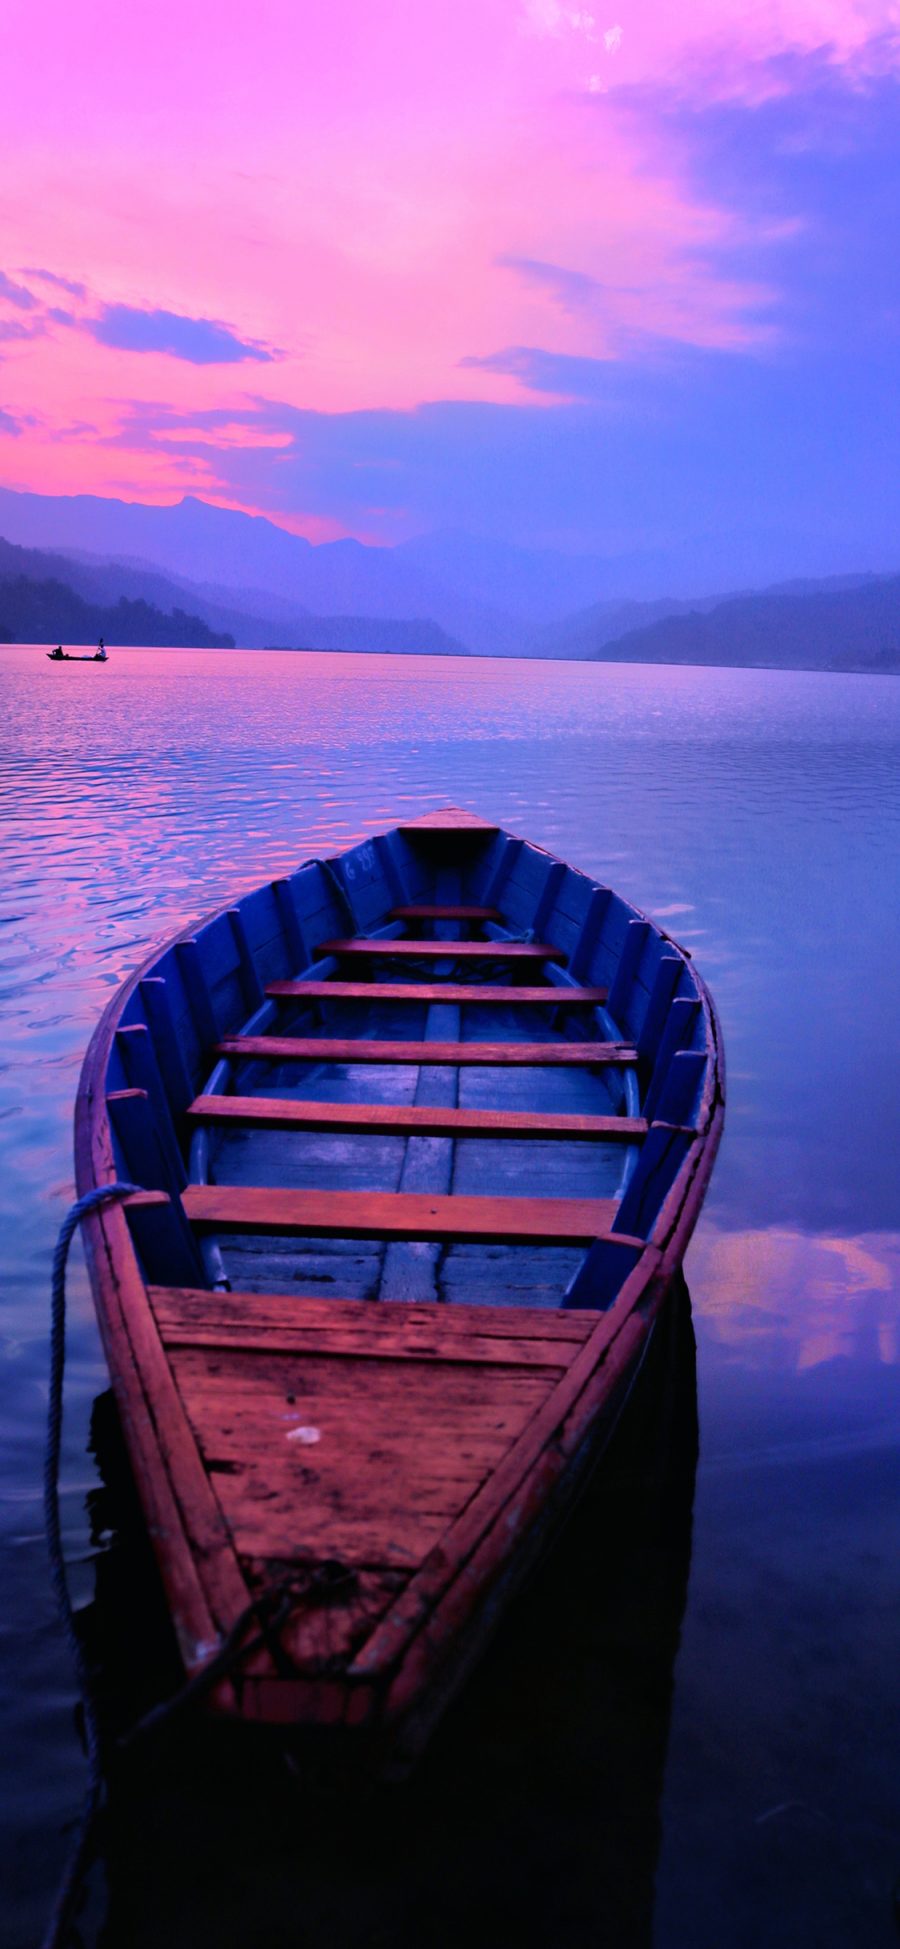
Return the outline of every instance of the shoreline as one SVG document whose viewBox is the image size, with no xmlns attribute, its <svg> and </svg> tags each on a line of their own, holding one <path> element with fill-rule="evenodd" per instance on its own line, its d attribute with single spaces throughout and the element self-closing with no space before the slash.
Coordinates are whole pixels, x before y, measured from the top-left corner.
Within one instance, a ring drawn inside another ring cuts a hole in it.
<svg viewBox="0 0 900 1949">
<path fill-rule="evenodd" d="M 248 655 L 391 657 L 400 660 L 440 662 L 515 664 L 520 663 L 551 665 L 567 668 L 607 666 L 621 669 L 770 671 L 776 674 L 790 674 L 884 678 L 900 678 L 900 663 L 896 669 L 779 663 L 735 662 L 722 663 L 604 657 L 574 658 L 528 654 L 513 655 L 474 651 L 397 651 L 283 646 L 241 647 L 146 645 L 111 645 L 108 661 L 116 657 L 149 650 L 174 655 Z M 0 650 L 32 650 L 45 654 L 51 643 L 0 643 Z M 72 643 L 69 647 L 73 653 L 80 654 L 91 646 Z"/>
</svg>

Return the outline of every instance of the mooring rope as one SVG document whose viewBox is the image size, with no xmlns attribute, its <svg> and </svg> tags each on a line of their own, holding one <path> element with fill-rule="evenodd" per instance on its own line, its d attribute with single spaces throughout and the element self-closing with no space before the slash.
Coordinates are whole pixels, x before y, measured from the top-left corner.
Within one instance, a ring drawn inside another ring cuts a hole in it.
<svg viewBox="0 0 900 1949">
<path fill-rule="evenodd" d="M 321 857 L 317 857 L 303 862 L 304 866 L 316 865 L 329 883 L 339 904 L 354 930 L 356 930 L 358 923 L 349 893 L 332 861 Z"/>
<path fill-rule="evenodd" d="M 58 1614 L 73 1659 L 83 1705 L 88 1780 L 81 1814 L 49 1923 L 42 1940 L 42 1949 L 58 1949 L 85 1874 L 102 1795 L 102 1765 L 99 1721 L 86 1657 L 77 1628 L 69 1590 L 62 1539 L 59 1500 L 59 1475 L 63 1412 L 66 1312 L 65 1274 L 71 1241 L 83 1218 L 104 1205 L 118 1201 L 140 1189 L 128 1183 L 116 1181 L 91 1190 L 72 1204 L 60 1228 L 52 1261 L 49 1396 L 43 1483 L 44 1518 L 51 1578 Z"/>
<path fill-rule="evenodd" d="M 88 1777 L 82 1811 L 40 1949 L 61 1949 L 89 1866 L 103 1790 L 103 1753 L 99 1711 L 89 1667 L 75 1619 L 68 1583 L 60 1520 L 59 1489 L 65 1359 L 66 1301 L 66 1267 L 72 1239 L 83 1217 L 135 1193 L 140 1187 L 117 1181 L 92 1189 L 71 1206 L 60 1228 L 52 1262 L 49 1396 L 43 1491 L 45 1524 L 51 1579 L 59 1617 L 72 1657 L 82 1702 Z M 265 1646 L 278 1669 L 286 1670 L 290 1663 L 279 1641 L 279 1633 L 294 1611 L 304 1603 L 326 1602 L 355 1572 L 336 1559 L 278 1580 L 258 1591 L 235 1619 L 215 1655 L 170 1698 L 150 1710 L 115 1743 L 123 1751 L 204 1696 L 244 1660 Z M 258 1628 L 252 1637 L 246 1636 L 252 1623 Z"/>
</svg>

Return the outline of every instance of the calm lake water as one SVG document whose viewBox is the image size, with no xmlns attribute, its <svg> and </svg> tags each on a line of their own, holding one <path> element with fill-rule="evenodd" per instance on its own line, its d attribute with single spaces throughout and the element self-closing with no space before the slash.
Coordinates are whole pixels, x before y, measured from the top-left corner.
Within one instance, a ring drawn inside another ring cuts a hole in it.
<svg viewBox="0 0 900 1949">
<path fill-rule="evenodd" d="M 874 1949 L 897 1941 L 891 1899 L 900 1866 L 897 1620 L 900 1488 L 900 1288 L 898 982 L 900 963 L 900 681 L 850 676 L 307 654 L 119 651 L 107 667 L 53 668 L 36 648 L 0 650 L 0 1205 L 3 1229 L 0 1376 L 3 1896 L 0 1930 L 16 1948 L 39 1938 L 84 1784 L 72 1678 L 49 1596 L 40 1504 L 50 1253 L 72 1189 L 71 1111 L 83 1048 L 112 990 L 150 946 L 232 894 L 420 809 L 452 799 L 524 833 L 625 893 L 691 948 L 723 1015 L 730 1099 L 723 1147 L 686 1268 L 696 1330 L 700 1438 L 686 1611 L 676 1571 L 667 1646 L 648 1645 L 648 1554 L 614 1532 L 586 1604 L 604 1637 L 573 1706 L 554 1706 L 554 1604 L 546 1579 L 517 1627 L 518 1660 L 539 1612 L 545 1621 L 516 1709 L 498 1720 L 504 1649 L 452 1718 L 419 1792 L 419 1822 L 456 1765 L 452 1812 L 389 1867 L 350 1843 L 330 1857 L 312 1817 L 260 1776 L 250 1808 L 169 1758 L 142 1776 L 139 1801 L 113 1800 L 107 1867 L 93 1873 L 82 1940 L 112 1949 L 190 1944 L 406 1945 L 426 1949 L 490 1922 L 493 1941 L 667 1949 Z M 95 1586 L 111 1579 L 118 1546 L 88 1442 L 92 1405 L 107 1384 L 84 1271 L 77 1256 L 71 1276 L 63 1512 L 77 1602 L 102 1619 Z M 493 1867 L 484 1866 L 490 1820 L 463 1817 L 478 1776 L 495 1780 Z M 641 1740 L 656 1756 L 624 1810 Z M 578 1580 L 592 1538 L 582 1522 L 568 1572 Z M 524 1887 L 532 1928 L 509 1923 Z M 561 1754 L 578 1748 L 578 1793 Z"/>
</svg>

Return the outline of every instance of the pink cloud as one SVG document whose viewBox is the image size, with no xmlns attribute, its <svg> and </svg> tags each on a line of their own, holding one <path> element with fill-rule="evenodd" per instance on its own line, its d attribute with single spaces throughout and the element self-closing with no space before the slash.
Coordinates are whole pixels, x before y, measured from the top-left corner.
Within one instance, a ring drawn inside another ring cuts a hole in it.
<svg viewBox="0 0 900 1949">
<path fill-rule="evenodd" d="M 159 0 L 152 10 L 103 0 L 30 8 L 14 0 L 5 25 L 5 95 L 0 150 L 7 190 L 0 240 L 10 291 L 0 282 L 4 406 L 16 419 L 39 412 L 44 431 L 15 441 L 15 469 L 39 465 L 42 484 L 102 485 L 109 455 L 55 437 L 75 420 L 113 427 L 113 399 L 164 400 L 186 414 L 240 404 L 240 361 L 178 357 L 193 324 L 221 327 L 236 347 L 282 348 L 278 369 L 254 365 L 253 390 L 321 411 L 411 407 L 428 398 L 515 402 L 529 395 L 521 379 L 489 363 L 498 347 L 537 345 L 563 357 L 614 359 L 639 340 L 753 350 L 770 342 L 765 283 L 726 269 L 723 254 L 740 228 L 711 183 L 701 195 L 635 107 L 643 91 L 676 86 L 704 102 L 736 95 L 749 101 L 787 84 L 779 59 L 817 53 L 852 70 L 896 59 L 876 0 L 768 0 L 748 11 L 738 0 L 693 0 L 688 11 L 639 0 L 622 12 L 552 0 L 432 0 L 414 15 L 406 2 L 260 0 L 250 15 L 209 0 Z M 217 489 L 214 450 L 207 459 L 134 451 L 127 476 L 138 493 Z M 104 345 L 47 307 L 47 280 L 66 290 L 76 319 L 114 319 Z M 9 328 L 26 318 L 19 289 L 41 299 L 41 330 L 27 337 Z M 556 282 L 522 272 L 524 264 L 556 267 Z"/>
</svg>

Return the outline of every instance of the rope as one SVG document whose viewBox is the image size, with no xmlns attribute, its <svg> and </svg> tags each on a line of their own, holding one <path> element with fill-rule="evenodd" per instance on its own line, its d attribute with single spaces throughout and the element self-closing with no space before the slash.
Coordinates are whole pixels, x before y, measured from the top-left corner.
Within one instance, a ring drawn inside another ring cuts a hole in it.
<svg viewBox="0 0 900 1949">
<path fill-rule="evenodd" d="M 279 1632 L 302 1602 L 326 1601 L 340 1586 L 356 1582 L 356 1573 L 337 1559 L 318 1565 L 302 1576 L 285 1577 L 264 1587 L 249 1602 L 234 1621 L 216 1653 L 171 1697 L 152 1708 L 116 1741 L 121 1750 L 128 1750 L 138 1739 L 167 1723 L 171 1718 L 206 1695 L 221 1680 L 229 1676 L 239 1662 L 265 1647 L 283 1677 L 295 1669 L 279 1640 Z M 253 1620 L 261 1627 L 252 1638 L 244 1637 Z"/>
<path fill-rule="evenodd" d="M 49 1401 L 43 1483 L 44 1518 L 50 1565 L 50 1577 L 60 1621 L 72 1656 L 83 1703 L 88 1780 L 81 1815 L 48 1926 L 42 1940 L 42 1949 L 59 1949 L 89 1862 L 102 1791 L 102 1766 L 99 1724 L 86 1657 L 77 1629 L 67 1578 L 59 1509 L 59 1473 L 62 1433 L 66 1311 L 65 1274 L 71 1241 L 82 1219 L 103 1205 L 124 1198 L 139 1188 L 126 1183 L 116 1182 L 95 1188 L 76 1201 L 70 1208 L 60 1228 L 52 1262 Z"/>
<path fill-rule="evenodd" d="M 139 1187 L 118 1181 L 92 1189 L 70 1207 L 60 1229 L 52 1261 L 49 1399 L 43 1487 L 45 1525 L 52 1585 L 60 1620 L 70 1650 L 82 1700 L 88 1779 L 80 1818 L 40 1949 L 62 1949 L 90 1860 L 102 1801 L 103 1757 L 98 1707 L 69 1592 L 59 1510 L 59 1474 L 62 1436 L 66 1311 L 65 1275 L 71 1241 L 82 1219 L 102 1206 L 132 1195 Z M 116 1743 L 124 1750 L 202 1697 L 243 1660 L 265 1646 L 279 1671 L 292 1669 L 278 1634 L 300 1602 L 325 1602 L 356 1573 L 337 1558 L 271 1584 L 255 1595 L 235 1620 L 214 1656 L 168 1700 L 151 1709 Z M 253 1621 L 259 1628 L 252 1637 L 245 1635 Z"/>
<path fill-rule="evenodd" d="M 345 915 L 349 919 L 352 929 L 356 930 L 358 923 L 348 891 L 332 862 L 324 858 L 319 857 L 304 861 L 304 865 L 316 865 L 328 880 Z"/>
</svg>

